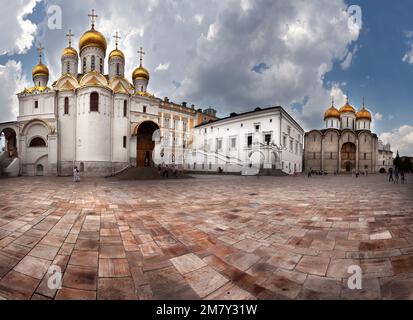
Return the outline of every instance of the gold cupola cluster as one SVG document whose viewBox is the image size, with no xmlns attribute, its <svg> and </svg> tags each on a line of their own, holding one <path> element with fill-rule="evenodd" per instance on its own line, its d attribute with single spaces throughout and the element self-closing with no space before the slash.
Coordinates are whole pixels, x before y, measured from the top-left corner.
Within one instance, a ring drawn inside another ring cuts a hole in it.
<svg viewBox="0 0 413 320">
<path fill-rule="evenodd" d="M 349 103 L 348 96 L 346 99 L 346 104 L 343 106 L 338 110 L 334 107 L 334 101 L 333 99 L 332 106 L 327 109 L 324 114 L 324 120 L 328 118 L 335 118 L 340 119 L 340 115 L 347 112 L 353 113 L 356 115 L 356 119 L 358 120 L 365 119 L 371 121 L 372 121 L 372 117 L 371 113 L 367 110 L 364 104 L 364 98 L 363 100 L 363 104 L 362 108 L 358 111 L 356 113 L 356 109 L 352 106 Z"/>
</svg>

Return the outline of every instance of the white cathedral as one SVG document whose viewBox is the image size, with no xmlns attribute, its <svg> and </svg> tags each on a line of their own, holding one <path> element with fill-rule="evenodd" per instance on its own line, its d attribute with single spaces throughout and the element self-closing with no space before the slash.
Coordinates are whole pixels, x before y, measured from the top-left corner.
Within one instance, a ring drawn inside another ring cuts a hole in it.
<svg viewBox="0 0 413 320">
<path fill-rule="evenodd" d="M 95 27 L 96 16 L 93 9 L 89 16 L 92 21 L 91 29 L 85 32 L 79 40 L 79 53 L 72 45 L 73 34 L 69 31 L 68 38 L 68 47 L 64 49 L 61 58 L 61 76 L 49 86 L 49 70 L 42 60 L 43 47 L 39 46 L 39 62 L 32 70 L 33 86 L 18 93 L 19 109 L 17 121 L 0 124 L 0 133 L 4 134 L 6 142 L 6 152 L 0 153 L 0 170 L 7 176 L 25 175 L 30 176 L 40 175 L 59 176 L 71 175 L 74 166 L 78 166 L 85 176 L 110 176 L 130 166 L 142 167 L 163 164 L 176 164 L 188 170 L 214 170 L 221 168 L 240 172 L 245 164 L 251 166 L 254 156 L 263 167 L 281 169 L 286 172 L 301 171 L 304 130 L 280 107 L 267 111 L 257 108 L 254 112 L 236 116 L 223 121 L 217 119 L 215 110 L 211 108 L 204 110 L 189 106 L 184 102 L 180 104 L 172 103 L 166 96 L 163 100 L 147 92 L 150 75 L 142 63 L 144 51 L 140 48 L 140 65 L 132 72 L 132 83 L 125 76 L 125 55 L 118 47 L 119 35 L 115 34 L 116 46 L 107 56 L 107 40 Z M 206 134 L 216 126 L 225 126 L 230 123 L 233 128 L 221 128 L 221 134 L 212 141 L 217 146 L 205 148 Z M 250 125 L 250 131 L 255 133 L 253 143 L 251 135 L 238 129 Z M 108 74 L 104 73 L 108 63 Z"/>
</svg>

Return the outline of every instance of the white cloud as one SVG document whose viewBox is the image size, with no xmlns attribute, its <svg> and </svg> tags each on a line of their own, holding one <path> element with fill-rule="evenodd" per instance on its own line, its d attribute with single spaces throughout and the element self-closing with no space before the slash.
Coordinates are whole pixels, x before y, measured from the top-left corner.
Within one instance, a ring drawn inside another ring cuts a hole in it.
<svg viewBox="0 0 413 320">
<path fill-rule="evenodd" d="M 169 65 L 171 64 L 168 63 L 164 63 L 166 64 L 160 64 L 156 67 L 155 72 L 164 71 L 168 70 L 169 69 Z"/>
<path fill-rule="evenodd" d="M 31 48 L 37 28 L 36 25 L 26 18 L 28 14 L 32 13 L 34 8 L 39 0 L 21 0 L 17 1 L 10 1 L 1 5 L 2 9 L 0 24 L 0 28 L 2 31 L 0 34 L 0 54 L 24 53 Z"/>
<path fill-rule="evenodd" d="M 382 114 L 377 112 L 377 113 L 374 114 L 374 120 L 379 121 L 381 121 L 383 119 L 383 115 Z"/>
<path fill-rule="evenodd" d="M 204 17 L 204 16 L 200 14 L 196 14 L 194 17 L 195 20 L 198 25 L 201 25 L 203 21 Z"/>
<path fill-rule="evenodd" d="M 207 40 L 212 41 L 216 36 L 218 32 L 218 29 L 216 24 L 211 24 L 209 27 L 207 36 Z"/>
<path fill-rule="evenodd" d="M 4 65 L 0 65 L 0 83 L 2 84 L 0 87 L 0 123 L 15 120 L 18 113 L 18 101 L 16 93 L 22 91 L 24 88 L 29 86 L 29 83 L 25 77 L 22 73 L 22 67 L 21 63 L 14 60 L 10 60 Z"/>
<path fill-rule="evenodd" d="M 402 58 L 402 61 L 407 63 L 409 64 L 413 64 L 413 43 L 412 39 L 413 35 L 413 31 L 406 31 L 405 34 L 409 48 L 409 49 L 404 55 Z"/>
<path fill-rule="evenodd" d="M 64 26 L 65 30 L 55 31 L 48 30 L 42 40 L 46 48 L 46 57 L 53 82 L 60 74 L 60 54 L 67 44 L 65 35 L 70 27 L 76 35 L 75 42 L 91 26 L 87 14 L 94 6 L 99 16 L 96 27 L 108 38 L 108 52 L 114 48 L 113 34 L 118 29 L 122 37 L 119 47 L 126 55 L 126 75 L 129 79 L 133 69 L 140 63 L 136 51 L 142 46 L 146 52 L 143 65 L 152 73 L 148 91 L 157 93 L 161 97 L 167 96 L 176 102 L 187 101 L 201 107 L 208 105 L 216 107 L 222 116 L 231 111 L 243 111 L 257 106 L 276 105 L 280 104 L 288 108 L 294 101 L 303 101 L 303 107 L 296 114 L 305 129 L 321 127 L 323 111 L 331 104 L 331 94 L 337 96 L 336 106 L 344 102 L 343 93 L 339 85 L 332 86 L 324 84 L 324 76 L 332 69 L 334 61 L 342 62 L 359 35 L 357 27 L 349 24 L 344 0 L 293 1 L 273 0 L 240 1 L 236 0 L 185 1 L 165 0 L 123 0 L 121 6 L 115 1 L 96 2 L 91 0 L 75 0 L 69 1 L 45 0 L 45 5 L 58 4 L 62 7 Z M 263 63 L 269 68 L 261 74 L 252 71 L 253 67 Z M 168 72 L 153 72 L 166 61 L 169 65 Z M 176 21 L 177 14 L 183 18 Z M 139 11 L 139 20 L 135 17 Z"/>
<path fill-rule="evenodd" d="M 413 156 L 413 125 L 403 125 L 398 128 L 393 129 L 392 131 L 383 133 L 378 137 L 386 143 L 390 143 L 392 148 L 393 152 L 399 151 L 400 156 Z"/>
</svg>

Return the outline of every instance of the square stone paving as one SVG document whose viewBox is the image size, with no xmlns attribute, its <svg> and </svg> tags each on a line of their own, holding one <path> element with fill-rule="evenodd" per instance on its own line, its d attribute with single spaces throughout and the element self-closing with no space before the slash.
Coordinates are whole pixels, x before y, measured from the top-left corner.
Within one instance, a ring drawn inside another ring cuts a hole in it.
<svg viewBox="0 0 413 320">
<path fill-rule="evenodd" d="M 191 180 L 121 181 L 111 178 L 82 179 L 82 183 L 74 184 L 71 178 L 26 178 L 0 179 L 0 299 L 84 299 L 88 300 L 185 299 L 413 299 L 413 175 L 408 175 L 404 185 L 389 184 L 385 175 L 376 174 L 356 179 L 349 175 L 318 177 L 255 177 L 200 175 Z M 352 266 L 359 266 L 362 273 L 362 290 L 351 290 L 347 284 Z M 61 287 L 48 287 L 54 275 L 51 267 L 61 268 Z"/>
</svg>

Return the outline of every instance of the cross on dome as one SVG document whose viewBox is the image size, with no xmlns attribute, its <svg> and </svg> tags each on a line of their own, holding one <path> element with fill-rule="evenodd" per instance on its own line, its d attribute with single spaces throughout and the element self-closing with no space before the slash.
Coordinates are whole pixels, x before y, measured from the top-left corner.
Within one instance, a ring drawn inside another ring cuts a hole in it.
<svg viewBox="0 0 413 320">
<path fill-rule="evenodd" d="M 141 49 L 137 52 L 140 56 L 140 65 L 142 68 L 143 55 L 145 55 L 145 52 L 144 52 L 142 47 L 139 48 Z"/>
<path fill-rule="evenodd" d="M 91 14 L 87 14 L 89 15 L 87 16 L 91 18 L 92 29 L 93 29 L 95 25 L 96 19 L 99 16 L 95 14 L 95 10 L 93 8 Z"/>
<path fill-rule="evenodd" d="M 119 35 L 118 31 L 116 31 L 115 35 L 112 37 L 115 39 L 115 43 L 116 49 L 118 49 L 118 45 L 119 41 L 121 38 Z"/>
<path fill-rule="evenodd" d="M 69 33 L 67 34 L 66 35 L 67 39 L 68 37 L 68 42 L 70 48 L 72 43 L 72 38 L 74 35 L 71 31 L 71 29 L 69 29 Z"/>
<path fill-rule="evenodd" d="M 39 63 L 43 62 L 42 61 L 42 53 L 45 48 L 41 46 L 43 45 L 40 43 L 39 42 L 39 47 L 37 49 L 39 56 Z"/>
</svg>

